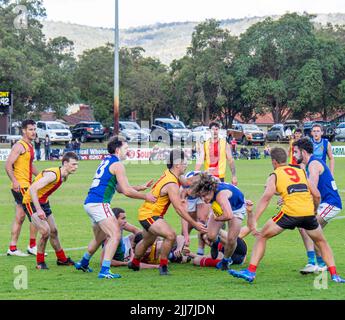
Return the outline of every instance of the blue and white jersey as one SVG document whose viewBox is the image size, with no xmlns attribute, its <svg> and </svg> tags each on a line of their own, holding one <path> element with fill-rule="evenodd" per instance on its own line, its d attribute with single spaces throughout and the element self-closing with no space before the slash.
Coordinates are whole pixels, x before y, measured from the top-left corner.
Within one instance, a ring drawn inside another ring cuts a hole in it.
<svg viewBox="0 0 345 320">
<path fill-rule="evenodd" d="M 187 179 L 195 176 L 199 174 L 202 171 L 190 171 L 185 175 L 185 179 L 186 177 Z M 197 199 L 197 198 L 190 196 L 188 196 L 187 199 L 189 200 L 193 200 Z M 190 187 L 187 186 L 184 186 L 182 187 L 186 189 Z"/>
<path fill-rule="evenodd" d="M 313 161 L 317 161 L 324 167 L 323 173 L 319 177 L 318 185 L 317 187 L 321 195 L 321 203 L 326 203 L 334 206 L 342 210 L 342 204 L 340 196 L 338 192 L 336 184 L 334 179 L 328 167 L 325 162 L 317 158 L 313 155 L 311 156 L 306 169 L 308 177 L 309 175 L 309 164 Z"/>
<path fill-rule="evenodd" d="M 232 196 L 229 198 L 229 202 L 233 211 L 235 211 L 241 209 L 245 203 L 245 200 L 244 195 L 240 190 L 240 189 L 233 185 L 228 183 L 220 182 L 222 183 L 218 183 L 217 191 L 215 193 L 212 202 L 216 201 L 216 198 L 219 192 L 223 190 L 228 190 L 232 192 Z"/>
<path fill-rule="evenodd" d="M 84 204 L 93 203 L 110 203 L 114 194 L 116 190 L 117 185 L 117 181 L 116 177 L 108 170 L 112 164 L 120 161 L 118 157 L 114 155 L 107 155 L 102 161 L 97 170 L 86 198 Z"/>
<path fill-rule="evenodd" d="M 316 158 L 321 160 L 325 162 L 326 163 L 327 156 L 328 140 L 324 138 L 321 139 L 320 142 L 315 142 L 313 138 L 311 138 L 311 140 L 313 144 L 313 154 Z"/>
</svg>

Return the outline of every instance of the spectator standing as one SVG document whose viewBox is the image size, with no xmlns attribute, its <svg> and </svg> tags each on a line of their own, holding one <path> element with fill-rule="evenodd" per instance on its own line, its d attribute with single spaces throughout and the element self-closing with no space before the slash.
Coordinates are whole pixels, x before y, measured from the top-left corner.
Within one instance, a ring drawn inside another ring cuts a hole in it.
<svg viewBox="0 0 345 320">
<path fill-rule="evenodd" d="M 270 157 L 270 148 L 269 144 L 266 144 L 264 148 L 264 158 L 269 157 Z"/>
<path fill-rule="evenodd" d="M 76 154 L 77 154 L 78 158 L 79 160 L 80 158 L 80 150 L 81 144 L 78 139 L 79 138 L 76 138 L 73 144 L 73 149 Z"/>
<path fill-rule="evenodd" d="M 44 143 L 45 156 L 45 160 L 50 160 L 50 155 L 51 151 L 50 149 L 51 143 L 50 139 L 48 135 L 46 135 Z"/>
<path fill-rule="evenodd" d="M 35 141 L 34 139 L 34 144 L 35 150 L 36 160 L 39 161 L 41 160 L 41 156 L 40 152 L 41 152 L 40 150 L 41 146 L 41 142 L 39 138 L 38 137 L 37 135 Z"/>
</svg>

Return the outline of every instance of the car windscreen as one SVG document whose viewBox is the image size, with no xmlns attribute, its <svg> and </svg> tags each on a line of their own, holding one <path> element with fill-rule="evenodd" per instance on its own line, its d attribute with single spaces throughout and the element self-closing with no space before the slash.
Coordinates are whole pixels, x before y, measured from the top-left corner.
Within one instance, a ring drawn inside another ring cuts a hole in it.
<svg viewBox="0 0 345 320">
<path fill-rule="evenodd" d="M 61 124 L 47 124 L 47 128 L 50 129 L 54 130 L 61 129 L 67 129 Z"/>
<path fill-rule="evenodd" d="M 90 123 L 86 124 L 86 126 L 94 129 L 100 129 L 101 128 L 101 124 L 97 123 Z"/>
<path fill-rule="evenodd" d="M 179 121 L 177 122 L 169 122 L 165 125 L 167 125 L 167 129 L 185 129 L 185 127 L 183 123 Z"/>
<path fill-rule="evenodd" d="M 136 130 L 140 130 L 140 128 L 138 124 L 136 123 L 121 123 L 124 129 Z"/>
<path fill-rule="evenodd" d="M 255 130 L 260 131 L 260 129 L 255 125 L 243 125 L 243 128 L 246 130 L 253 130 L 254 131 Z"/>
</svg>

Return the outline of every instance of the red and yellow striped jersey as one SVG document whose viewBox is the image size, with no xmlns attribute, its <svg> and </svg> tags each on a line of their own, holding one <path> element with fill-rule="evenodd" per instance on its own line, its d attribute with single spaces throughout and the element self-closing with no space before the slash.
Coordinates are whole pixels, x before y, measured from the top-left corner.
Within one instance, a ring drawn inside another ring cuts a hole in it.
<svg viewBox="0 0 345 320">
<path fill-rule="evenodd" d="M 55 167 L 53 168 L 45 169 L 37 175 L 34 181 L 35 182 L 43 178 L 44 173 L 51 172 L 55 173 L 55 180 L 50 183 L 41 189 L 38 190 L 38 196 L 40 205 L 48 202 L 48 197 L 61 186 L 62 182 L 61 169 L 60 167 Z M 25 193 L 23 199 L 23 204 L 26 204 L 32 202 L 31 194 L 30 193 L 30 189 L 28 189 Z"/>
<path fill-rule="evenodd" d="M 19 143 L 24 147 L 25 151 L 21 154 L 19 156 L 16 160 L 13 165 L 13 169 L 14 175 L 16 179 L 20 185 L 21 188 L 27 188 L 31 185 L 32 181 L 32 170 L 34 157 L 34 153 L 33 146 L 29 144 L 23 140 L 19 140 L 18 143 Z M 13 185 L 12 183 L 12 187 L 13 189 Z"/>
<path fill-rule="evenodd" d="M 140 221 L 145 220 L 154 216 L 159 216 L 163 217 L 167 210 L 170 204 L 170 200 L 168 195 L 162 196 L 160 194 L 162 188 L 166 185 L 170 183 L 174 183 L 179 185 L 178 179 L 170 170 L 166 170 L 164 173 L 152 188 L 151 192 L 158 200 L 154 203 L 146 201 L 143 204 L 138 210 L 139 213 L 138 218 Z"/>
</svg>

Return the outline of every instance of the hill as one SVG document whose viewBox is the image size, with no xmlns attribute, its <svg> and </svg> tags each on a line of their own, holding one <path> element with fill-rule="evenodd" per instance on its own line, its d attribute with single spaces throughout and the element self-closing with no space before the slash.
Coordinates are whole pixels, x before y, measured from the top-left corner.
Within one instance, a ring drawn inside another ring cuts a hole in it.
<svg viewBox="0 0 345 320">
<path fill-rule="evenodd" d="M 174 23 L 160 23 L 139 27 L 120 30 L 120 46 L 132 47 L 139 46 L 143 47 L 146 51 L 145 55 L 159 58 L 164 64 L 169 64 L 174 59 L 180 58 L 184 55 L 191 41 L 191 37 L 195 27 L 200 22 L 178 22 Z M 114 42 L 114 34 L 113 29 L 99 28 L 68 23 L 49 21 L 43 21 L 43 31 L 47 39 L 60 36 L 64 36 L 75 42 L 75 52 L 76 56 L 80 55 L 84 50 L 91 49 L 105 44 Z M 252 17 L 250 18 L 221 20 L 221 26 L 231 31 L 233 35 L 239 35 L 252 25 L 267 18 L 265 17 Z M 340 13 L 334 14 L 319 14 L 315 17 L 314 21 L 317 26 L 324 25 L 328 23 L 337 24 L 341 25 L 345 24 L 345 14 Z M 280 16 L 271 16 L 276 20 Z"/>
</svg>

